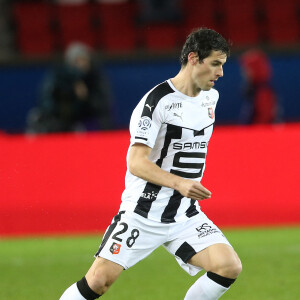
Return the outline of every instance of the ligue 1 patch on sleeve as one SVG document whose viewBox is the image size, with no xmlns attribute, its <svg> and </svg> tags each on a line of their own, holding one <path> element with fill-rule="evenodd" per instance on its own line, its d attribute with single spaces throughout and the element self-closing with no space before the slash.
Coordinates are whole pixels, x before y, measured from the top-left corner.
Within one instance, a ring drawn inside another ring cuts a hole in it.
<svg viewBox="0 0 300 300">
<path fill-rule="evenodd" d="M 136 134 L 136 138 L 138 138 L 147 139 L 149 134 L 149 130 L 151 127 L 152 121 L 149 117 L 145 116 L 144 116 L 139 120 L 137 129 Z"/>
</svg>

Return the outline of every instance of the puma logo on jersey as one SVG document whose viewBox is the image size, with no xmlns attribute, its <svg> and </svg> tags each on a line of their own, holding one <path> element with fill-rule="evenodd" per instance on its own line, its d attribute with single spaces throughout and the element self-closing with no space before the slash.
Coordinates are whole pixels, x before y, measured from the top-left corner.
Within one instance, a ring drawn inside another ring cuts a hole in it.
<svg viewBox="0 0 300 300">
<path fill-rule="evenodd" d="M 182 115 L 180 115 L 176 113 L 172 114 L 177 117 L 178 117 L 183 121 L 182 117 L 183 113 L 180 114 Z"/>
<path fill-rule="evenodd" d="M 153 106 L 148 105 L 150 104 L 145 104 L 145 106 L 149 108 L 150 112 L 151 112 L 151 111 L 153 107 Z"/>
</svg>

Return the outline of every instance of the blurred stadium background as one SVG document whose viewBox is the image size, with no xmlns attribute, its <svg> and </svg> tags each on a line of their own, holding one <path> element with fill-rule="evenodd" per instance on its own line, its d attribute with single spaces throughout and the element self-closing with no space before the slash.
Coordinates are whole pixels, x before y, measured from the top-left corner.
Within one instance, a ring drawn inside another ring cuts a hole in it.
<svg viewBox="0 0 300 300">
<path fill-rule="evenodd" d="M 213 198 L 200 204 L 206 214 L 226 232 L 244 261 L 244 272 L 236 289 L 227 299 L 299 299 L 300 292 L 297 288 L 300 250 L 299 166 L 300 168 L 300 0 L 178 0 L 179 15 L 159 20 L 147 19 L 140 0 L 111 0 L 95 1 L 73 0 L 49 1 L 18 1 L 0 0 L 0 204 L 0 299 L 56 299 L 67 285 L 79 279 L 91 263 L 93 253 L 100 241 L 98 237 L 90 234 L 102 234 L 119 207 L 121 193 L 124 187 L 125 157 L 129 141 L 128 125 L 132 109 L 145 92 L 162 81 L 173 76 L 179 69 L 179 52 L 187 34 L 194 28 L 203 26 L 215 29 L 232 41 L 233 52 L 224 69 L 225 76 L 217 83 L 216 88 L 220 93 L 215 132 L 211 140 L 204 183 L 213 193 Z M 84 42 L 95 49 L 96 60 L 105 70 L 112 93 L 114 129 L 109 131 L 34 135 L 26 134 L 26 120 L 28 113 L 37 103 L 43 77 L 54 65 L 62 62 L 64 49 L 73 41 Z M 239 119 L 243 98 L 242 91 L 243 81 L 239 58 L 242 53 L 253 48 L 262 49 L 270 59 L 273 70 L 272 84 L 280 102 L 280 122 L 275 124 L 253 125 L 240 125 Z M 176 263 L 161 253 L 142 263 L 136 274 L 130 272 L 123 277 L 118 290 L 118 299 L 165 299 L 164 289 L 174 290 L 174 300 L 183 298 L 183 292 L 193 280 L 177 270 Z M 161 277 L 160 269 L 149 271 L 149 278 L 145 275 L 152 265 L 152 260 L 169 266 L 165 277 L 173 275 L 174 285 Z M 149 287 L 151 278 L 160 278 L 153 286 L 163 283 L 154 296 L 144 296 L 154 292 Z M 138 279 L 142 294 L 130 293 Z M 265 278 L 269 278 L 267 285 L 261 285 Z M 113 291 L 107 299 L 115 299 Z"/>
</svg>

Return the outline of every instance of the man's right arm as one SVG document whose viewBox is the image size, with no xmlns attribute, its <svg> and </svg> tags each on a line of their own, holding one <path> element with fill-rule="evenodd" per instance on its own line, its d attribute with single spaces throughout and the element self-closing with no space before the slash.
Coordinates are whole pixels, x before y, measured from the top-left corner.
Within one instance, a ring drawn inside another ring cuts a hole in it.
<svg viewBox="0 0 300 300">
<path fill-rule="evenodd" d="M 140 143 L 132 145 L 130 150 L 128 163 L 129 167 L 129 171 L 134 175 L 154 184 L 171 188 L 180 192 L 183 196 L 197 200 L 207 199 L 211 197 L 211 192 L 204 187 L 201 183 L 193 180 L 183 178 L 179 176 L 170 173 L 162 169 L 153 162 L 149 160 L 149 156 L 152 148 Z"/>
</svg>

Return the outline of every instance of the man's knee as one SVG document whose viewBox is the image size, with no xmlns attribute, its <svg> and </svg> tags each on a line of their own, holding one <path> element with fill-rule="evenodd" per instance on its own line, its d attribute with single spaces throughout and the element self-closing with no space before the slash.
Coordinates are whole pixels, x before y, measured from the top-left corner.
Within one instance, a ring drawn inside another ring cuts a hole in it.
<svg viewBox="0 0 300 300">
<path fill-rule="evenodd" d="M 240 260 L 238 256 L 232 247 L 225 244 L 215 244 L 199 252 L 188 261 L 193 265 L 202 267 L 206 270 L 227 278 L 233 279 L 237 278 L 237 277 L 242 270 L 242 265 Z"/>
<path fill-rule="evenodd" d="M 100 269 L 96 269 L 92 272 L 87 274 L 86 276 L 89 287 L 94 291 L 101 295 L 103 295 L 109 288 L 113 283 L 115 280 L 115 278 L 112 278 L 102 270 Z"/>
<path fill-rule="evenodd" d="M 85 277 L 90 288 L 98 294 L 103 295 L 120 275 L 123 269 L 121 266 L 114 263 L 101 258 L 97 258 L 88 272 Z"/>
<path fill-rule="evenodd" d="M 227 272 L 228 272 L 227 277 L 232 278 L 237 278 L 240 273 L 241 273 L 242 269 L 242 264 L 239 258 L 238 257 L 233 261 L 232 261 L 229 268 Z"/>
<path fill-rule="evenodd" d="M 238 277 L 242 270 L 242 264 L 239 258 L 237 256 L 233 258 L 228 258 L 228 260 L 218 265 L 215 265 L 211 271 L 220 275 L 227 278 L 231 278 L 234 279 Z"/>
</svg>

